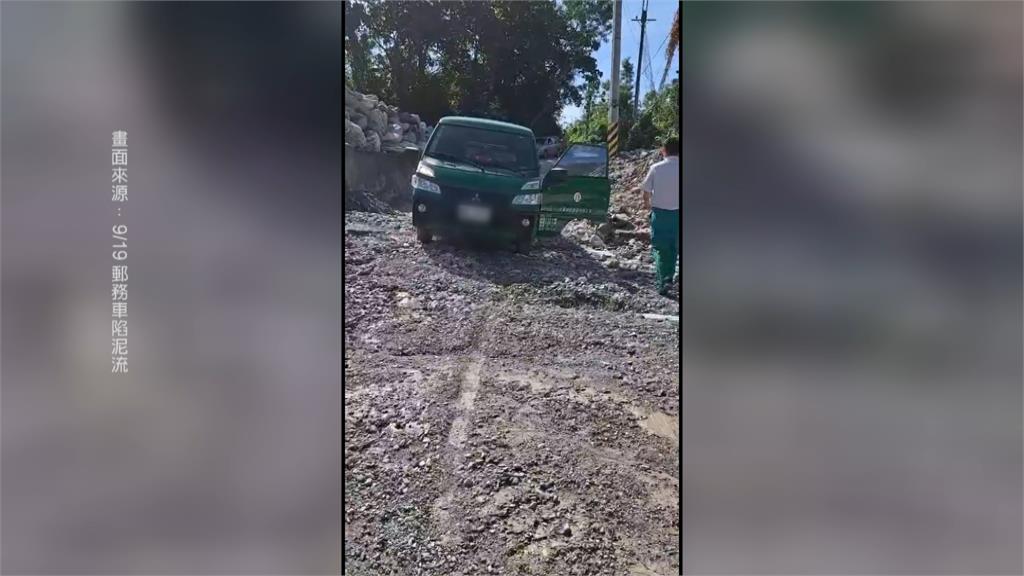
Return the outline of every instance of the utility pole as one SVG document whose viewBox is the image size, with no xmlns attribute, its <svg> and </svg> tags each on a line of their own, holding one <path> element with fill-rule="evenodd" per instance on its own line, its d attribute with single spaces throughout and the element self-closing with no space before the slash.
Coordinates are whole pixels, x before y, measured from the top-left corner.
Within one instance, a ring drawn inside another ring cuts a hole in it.
<svg viewBox="0 0 1024 576">
<path fill-rule="evenodd" d="M 621 46 L 621 11 L 622 7 L 621 0 L 613 0 L 613 32 L 611 74 L 609 101 L 609 113 L 607 139 L 609 157 L 617 155 L 619 146 L 618 123 L 619 117 L 620 50 Z"/>
<path fill-rule="evenodd" d="M 633 116 L 634 120 L 637 118 L 642 66 L 643 66 L 643 54 L 646 23 L 649 21 L 657 21 L 653 19 L 648 20 L 647 15 L 648 0 L 643 0 L 641 16 L 639 19 L 635 18 L 632 20 L 640 22 L 641 26 L 639 53 L 637 61 L 637 74 L 634 91 Z"/>
</svg>

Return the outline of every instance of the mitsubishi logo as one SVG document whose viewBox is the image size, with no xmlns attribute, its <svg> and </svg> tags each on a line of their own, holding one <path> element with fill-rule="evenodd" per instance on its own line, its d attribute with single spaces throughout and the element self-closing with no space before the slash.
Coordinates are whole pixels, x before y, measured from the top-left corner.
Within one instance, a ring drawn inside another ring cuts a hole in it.
<svg viewBox="0 0 1024 576">
<path fill-rule="evenodd" d="M 480 201 L 480 197 L 478 193 L 476 193 L 473 198 L 473 201 L 479 203 Z"/>
</svg>

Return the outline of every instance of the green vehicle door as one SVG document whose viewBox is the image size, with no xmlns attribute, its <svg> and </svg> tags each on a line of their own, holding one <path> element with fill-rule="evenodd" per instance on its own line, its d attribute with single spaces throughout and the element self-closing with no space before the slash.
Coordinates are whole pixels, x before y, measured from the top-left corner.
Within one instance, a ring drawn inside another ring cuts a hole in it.
<svg viewBox="0 0 1024 576">
<path fill-rule="evenodd" d="M 563 154 L 543 179 L 539 221 L 537 231 L 538 236 L 551 236 L 559 234 L 567 222 L 576 219 L 585 219 L 597 222 L 607 222 L 610 199 L 607 148 L 603 145 L 573 144 Z"/>
</svg>

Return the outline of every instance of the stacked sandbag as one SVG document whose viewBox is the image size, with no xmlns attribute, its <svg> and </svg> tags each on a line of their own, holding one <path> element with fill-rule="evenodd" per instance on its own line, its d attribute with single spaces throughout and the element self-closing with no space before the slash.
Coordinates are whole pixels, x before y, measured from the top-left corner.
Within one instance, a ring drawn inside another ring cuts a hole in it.
<svg viewBox="0 0 1024 576">
<path fill-rule="evenodd" d="M 397 107 L 384 104 L 376 95 L 365 95 L 353 90 L 346 88 L 345 99 L 346 129 L 345 142 L 359 150 L 374 152 L 398 152 L 411 147 L 422 148 L 426 143 L 429 134 L 425 122 L 421 121 L 418 115 L 399 111 Z"/>
</svg>

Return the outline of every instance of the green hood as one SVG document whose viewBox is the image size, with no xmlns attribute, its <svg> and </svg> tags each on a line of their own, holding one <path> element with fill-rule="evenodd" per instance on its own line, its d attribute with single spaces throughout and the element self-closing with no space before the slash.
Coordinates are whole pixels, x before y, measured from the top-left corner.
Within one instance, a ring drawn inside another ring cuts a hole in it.
<svg viewBox="0 0 1024 576">
<path fill-rule="evenodd" d="M 444 161 L 424 156 L 421 161 L 435 173 L 432 179 L 442 186 L 451 186 L 472 189 L 497 191 L 518 194 L 525 183 L 536 179 L 504 172 L 499 170 L 482 172 L 477 168 L 470 165 Z"/>
</svg>

